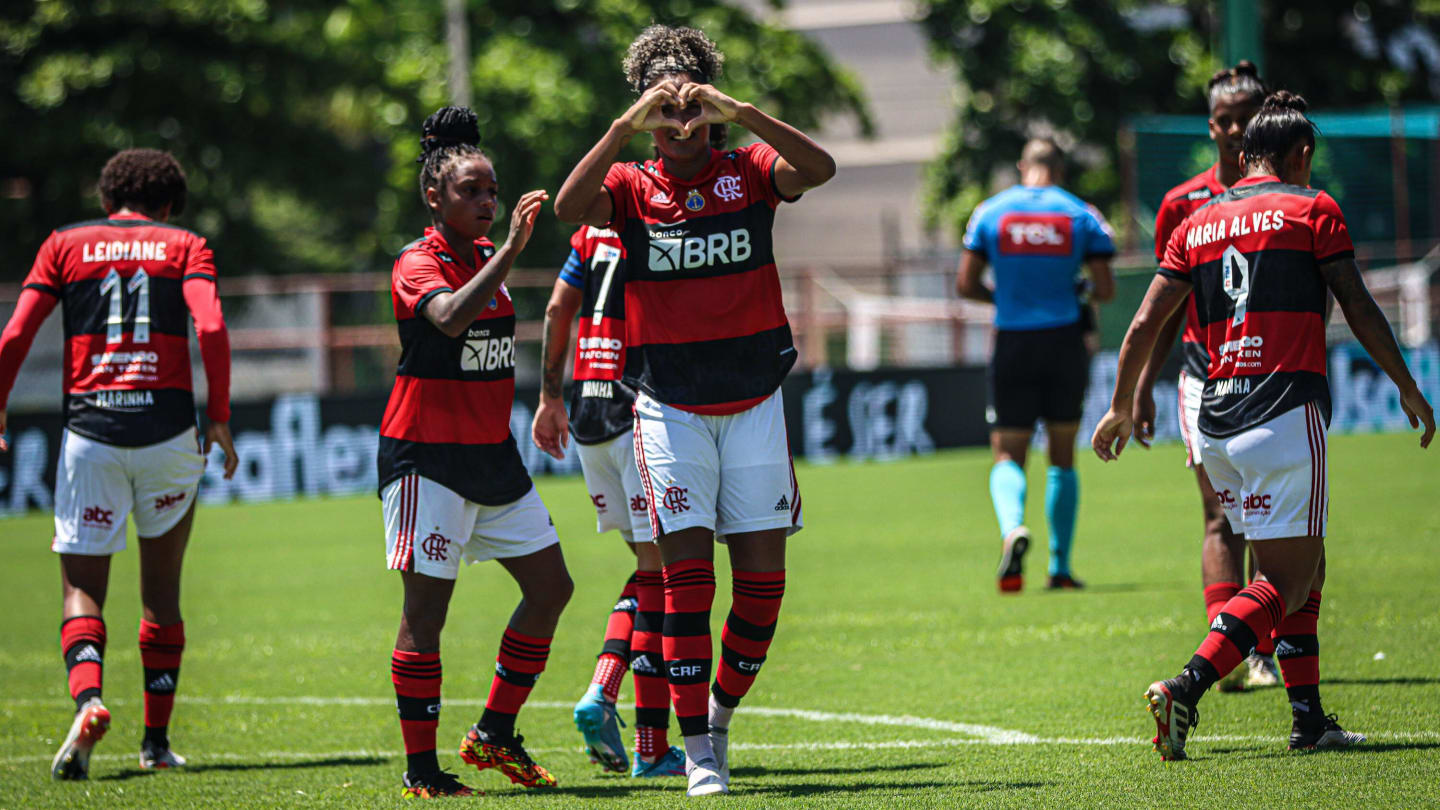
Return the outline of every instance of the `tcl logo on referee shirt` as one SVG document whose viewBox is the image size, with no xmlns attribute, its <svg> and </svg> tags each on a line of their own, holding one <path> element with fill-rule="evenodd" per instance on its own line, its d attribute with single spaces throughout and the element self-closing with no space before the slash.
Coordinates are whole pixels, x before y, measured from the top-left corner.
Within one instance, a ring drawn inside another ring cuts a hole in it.
<svg viewBox="0 0 1440 810">
<path fill-rule="evenodd" d="M 1072 251 L 1072 221 L 1069 215 L 1028 212 L 1017 212 L 1002 216 L 999 223 L 997 244 L 1001 253 L 1055 256 L 1069 255 Z"/>
</svg>

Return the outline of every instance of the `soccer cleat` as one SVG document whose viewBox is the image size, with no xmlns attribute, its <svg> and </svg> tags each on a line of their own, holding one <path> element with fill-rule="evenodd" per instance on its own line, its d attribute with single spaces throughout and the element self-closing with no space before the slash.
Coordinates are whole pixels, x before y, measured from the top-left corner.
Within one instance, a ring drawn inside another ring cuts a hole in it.
<svg viewBox="0 0 1440 810">
<path fill-rule="evenodd" d="M 459 752 L 461 759 L 482 771 L 488 768 L 497 768 L 514 783 L 530 788 L 556 787 L 557 781 L 545 768 L 536 763 L 524 749 L 522 736 L 515 735 L 505 738 L 490 734 L 473 725 L 461 742 Z"/>
<path fill-rule="evenodd" d="M 1152 683 L 1146 693 L 1147 708 L 1156 720 L 1157 734 L 1154 740 L 1155 750 L 1159 751 L 1164 761 L 1182 760 L 1186 759 L 1184 747 L 1190 730 L 1198 724 L 1198 710 L 1194 705 L 1182 702 L 1175 697 L 1178 687 L 1177 678 Z"/>
<path fill-rule="evenodd" d="M 728 759 L 728 728 L 721 728 L 711 725 L 709 729 L 708 738 L 722 779 L 728 784 L 730 769 Z"/>
<path fill-rule="evenodd" d="M 444 771 L 437 771 L 433 773 L 413 776 L 407 772 L 402 777 L 403 788 L 402 797 L 428 799 L 455 796 L 468 796 L 483 795 L 483 793 L 461 783 L 455 775 Z"/>
<path fill-rule="evenodd" d="M 605 698 L 599 684 L 591 684 L 590 688 L 575 706 L 573 714 L 574 722 L 584 738 L 586 749 L 592 763 L 600 764 L 605 771 L 624 774 L 630 767 L 625 747 L 619 729 L 620 722 L 615 704 Z"/>
<path fill-rule="evenodd" d="M 1252 654 L 1244 660 L 1242 667 L 1236 668 L 1245 671 L 1244 688 L 1266 688 L 1280 685 L 1282 681 L 1275 659 L 1271 656 Z"/>
<path fill-rule="evenodd" d="M 1292 750 L 1309 750 L 1325 748 L 1343 748 L 1367 741 L 1363 734 L 1347 731 L 1340 727 L 1337 716 L 1333 714 L 1323 716 L 1322 721 L 1311 723 L 1305 721 L 1305 716 L 1310 713 L 1293 712 L 1294 718 L 1288 748 Z"/>
<path fill-rule="evenodd" d="M 1059 575 L 1050 575 L 1046 586 L 1047 590 L 1055 590 L 1082 589 L 1085 587 L 1083 582 L 1076 579 L 1072 576 L 1068 574 L 1061 574 Z"/>
<path fill-rule="evenodd" d="M 142 744 L 142 748 L 139 755 L 139 767 L 143 770 L 180 768 L 188 764 L 184 757 L 173 752 L 169 748 Z"/>
<path fill-rule="evenodd" d="M 1227 675 L 1217 681 L 1214 688 L 1222 692 L 1231 693 L 1245 691 L 1249 670 L 1243 661 L 1231 670 Z"/>
<path fill-rule="evenodd" d="M 82 780 L 88 778 L 88 765 L 93 747 L 104 736 L 110 725 L 110 714 L 97 696 L 87 701 L 76 714 L 71 727 L 64 742 L 52 761 L 52 778 L 59 780 Z"/>
<path fill-rule="evenodd" d="M 686 775 L 686 766 L 684 750 L 676 746 L 671 746 L 667 752 L 653 762 L 646 761 L 636 754 L 631 774 L 631 778 L 653 778 Z"/>
<path fill-rule="evenodd" d="M 725 794 L 729 792 L 726 778 L 720 773 L 718 764 L 712 757 L 707 757 L 697 762 L 687 761 L 686 766 L 688 780 L 687 791 L 687 797 L 696 797 Z"/>
<path fill-rule="evenodd" d="M 997 574 L 999 591 L 1008 593 L 1021 591 L 1023 584 L 1023 557 L 1030 543 L 1030 534 L 1028 528 L 1022 525 L 1017 527 L 1005 536 L 1002 547 L 1002 556 Z"/>
</svg>

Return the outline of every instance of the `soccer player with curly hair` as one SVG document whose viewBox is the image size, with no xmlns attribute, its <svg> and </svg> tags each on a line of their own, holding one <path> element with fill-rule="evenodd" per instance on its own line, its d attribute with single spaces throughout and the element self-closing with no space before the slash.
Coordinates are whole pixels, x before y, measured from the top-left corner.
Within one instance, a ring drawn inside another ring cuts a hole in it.
<svg viewBox="0 0 1440 810">
<path fill-rule="evenodd" d="M 186 759 L 171 750 L 168 732 L 185 640 L 179 597 L 183 557 L 191 531 L 199 483 L 210 447 L 217 443 L 225 453 L 225 479 L 233 475 L 238 463 L 229 428 L 230 346 L 218 295 L 213 253 L 204 237 L 167 222 L 183 211 L 188 190 L 184 171 L 169 152 L 130 148 L 111 157 L 100 174 L 99 191 L 107 217 L 59 228 L 46 239 L 25 282 L 15 311 L 0 338 L 0 451 L 7 451 L 5 403 L 36 332 L 57 303 L 63 305 L 66 348 L 64 373 L 65 423 L 57 472 L 53 550 L 60 555 L 63 601 L 60 640 L 76 710 L 70 730 L 51 764 L 54 779 L 87 779 L 92 749 L 110 727 L 110 713 L 101 700 L 106 628 L 103 614 L 112 555 L 124 550 L 127 516 L 133 519 L 138 537 L 142 610 L 138 641 L 144 676 L 144 733 L 138 762 L 143 769 L 180 767 Z M 207 424 L 201 447 L 192 392 L 187 320 L 193 320 L 208 386 Z"/>
<path fill-rule="evenodd" d="M 573 170 L 556 196 L 556 214 L 561 220 L 617 232 L 631 261 L 625 287 L 625 382 L 636 390 L 634 445 L 653 535 L 661 553 L 664 600 L 662 657 L 687 757 L 689 796 L 728 793 L 728 731 L 733 713 L 766 660 L 784 591 L 786 537 L 802 526 L 800 496 L 789 455 L 779 386 L 796 359 L 771 245 L 776 208 L 831 179 L 836 167 L 829 154 L 797 129 L 715 88 L 724 60 L 716 45 L 698 30 L 657 25 L 646 28 L 628 49 L 625 76 L 638 96 Z M 709 622 L 715 589 L 713 554 L 717 537 L 728 545 L 733 574 L 733 599 L 721 639 L 721 664 L 711 685 L 713 653 Z M 761 142 L 733 150 L 714 150 L 708 136 L 712 128 L 733 123 L 749 129 Z M 619 152 L 635 135 L 650 132 L 658 157 L 645 162 L 616 162 Z"/>
<path fill-rule="evenodd" d="M 1208 624 L 1218 615 L 1220 608 L 1246 584 L 1245 565 L 1247 556 L 1244 538 L 1231 530 L 1202 463 L 1197 424 L 1208 359 L 1197 322 L 1194 297 L 1165 324 L 1137 384 L 1134 415 L 1136 441 L 1147 448 L 1155 430 L 1154 383 L 1183 324 L 1182 367 L 1177 385 L 1177 414 L 1188 466 L 1194 470 L 1205 519 L 1202 547 L 1202 584 Z M 1267 91 L 1254 64 L 1243 60 L 1231 68 L 1216 72 L 1208 82 L 1209 132 L 1218 153 L 1215 165 L 1166 192 L 1154 225 L 1156 263 L 1162 261 L 1169 237 L 1185 218 L 1238 181 L 1242 175 L 1240 157 L 1244 130 L 1263 102 Z M 1222 692 L 1277 685 L 1281 681 L 1273 656 L 1273 640 L 1267 637 L 1257 640 L 1257 650 L 1216 684 Z"/>
<path fill-rule="evenodd" d="M 396 378 L 380 429 L 378 463 L 388 568 L 399 571 L 404 587 L 402 614 L 391 667 L 407 761 L 404 795 L 427 798 L 475 793 L 439 766 L 436 750 L 441 688 L 440 636 L 461 563 L 496 559 L 513 576 L 523 595 L 504 632 L 484 713 L 461 742 L 460 758 L 481 770 L 497 768 L 513 782 L 529 787 L 554 787 L 557 781 L 528 755 L 515 728 L 516 716 L 546 665 L 554 629 L 573 589 L 550 517 L 534 488 L 509 427 L 514 388 L 515 312 L 503 282 L 529 239 L 546 193 L 542 189 L 523 194 L 511 213 L 508 241 L 499 249 L 487 238 L 499 204 L 499 189 L 491 159 L 480 149 L 476 115 L 466 107 L 444 107 L 428 118 L 422 128 L 420 192 L 434 224 L 401 251 L 392 271 L 392 296 L 402 348 Z"/>
<path fill-rule="evenodd" d="M 1116 460 L 1133 431 L 1134 387 L 1161 327 L 1191 298 L 1209 363 L 1197 421 L 1203 465 L 1233 531 L 1247 539 L 1260 575 L 1221 607 L 1206 638 L 1177 677 L 1151 683 L 1145 697 L 1157 726 L 1155 746 L 1165 760 L 1184 759 L 1188 734 L 1198 721 L 1197 704 L 1207 690 L 1273 632 L 1292 712 L 1291 750 L 1346 747 L 1365 741 L 1322 710 L 1319 688 L 1318 618 L 1325 575 L 1324 544 L 1328 514 L 1327 432 L 1331 403 L 1326 371 L 1325 315 L 1328 291 L 1333 293 L 1357 338 L 1398 389 L 1400 403 L 1412 426 L 1425 425 L 1420 447 L 1429 447 L 1435 428 L 1432 408 L 1416 385 L 1385 318 L 1364 285 L 1342 212 L 1328 193 L 1308 187 L 1316 139 L 1303 97 L 1282 90 L 1269 95 L 1244 132 L 1242 144 L 1243 177 L 1188 217 L 1172 233 L 1158 271 L 1122 344 L 1112 405 L 1095 430 L 1091 445 L 1101 460 Z"/>
</svg>

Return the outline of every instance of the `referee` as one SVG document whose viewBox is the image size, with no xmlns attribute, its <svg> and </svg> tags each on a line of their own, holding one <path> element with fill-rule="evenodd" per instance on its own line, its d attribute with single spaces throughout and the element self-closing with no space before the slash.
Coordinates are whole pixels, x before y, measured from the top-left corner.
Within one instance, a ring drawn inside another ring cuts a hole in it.
<svg viewBox="0 0 1440 810">
<path fill-rule="evenodd" d="M 1115 291 L 1110 259 L 1116 251 L 1107 225 L 1097 210 L 1061 188 L 1065 155 L 1052 139 L 1036 137 L 1025 145 L 1019 163 L 1020 183 L 983 202 L 972 214 L 966 231 L 956 290 L 963 298 L 995 304 L 995 349 L 989 370 L 989 406 L 987 410 L 994 461 L 989 485 L 1004 544 L 997 578 L 1002 593 L 1022 589 L 1023 558 L 1031 539 L 1024 522 L 1026 483 L 1024 464 L 1037 419 L 1045 420 L 1050 464 L 1046 488 L 1046 513 L 1050 531 L 1049 589 L 1083 587 L 1071 574 L 1069 557 L 1078 506 L 1078 481 L 1074 468 L 1074 448 L 1088 375 L 1089 356 L 1084 341 L 1084 305 L 1077 294 L 1077 275 L 1082 264 L 1089 278 L 1089 298 L 1096 302 L 1110 301 Z M 986 286 L 980 278 L 987 264 L 993 268 L 994 288 Z"/>
</svg>

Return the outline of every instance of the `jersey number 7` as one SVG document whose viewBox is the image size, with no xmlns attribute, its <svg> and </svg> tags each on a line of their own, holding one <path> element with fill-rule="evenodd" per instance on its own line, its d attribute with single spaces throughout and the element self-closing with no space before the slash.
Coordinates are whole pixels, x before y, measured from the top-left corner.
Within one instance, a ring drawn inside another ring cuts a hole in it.
<svg viewBox="0 0 1440 810">
<path fill-rule="evenodd" d="M 600 243 L 592 260 L 592 272 L 599 270 L 602 264 L 606 265 L 592 318 L 592 325 L 599 326 L 602 322 L 605 308 L 613 278 L 621 256 L 621 251 L 613 246 Z"/>
</svg>

